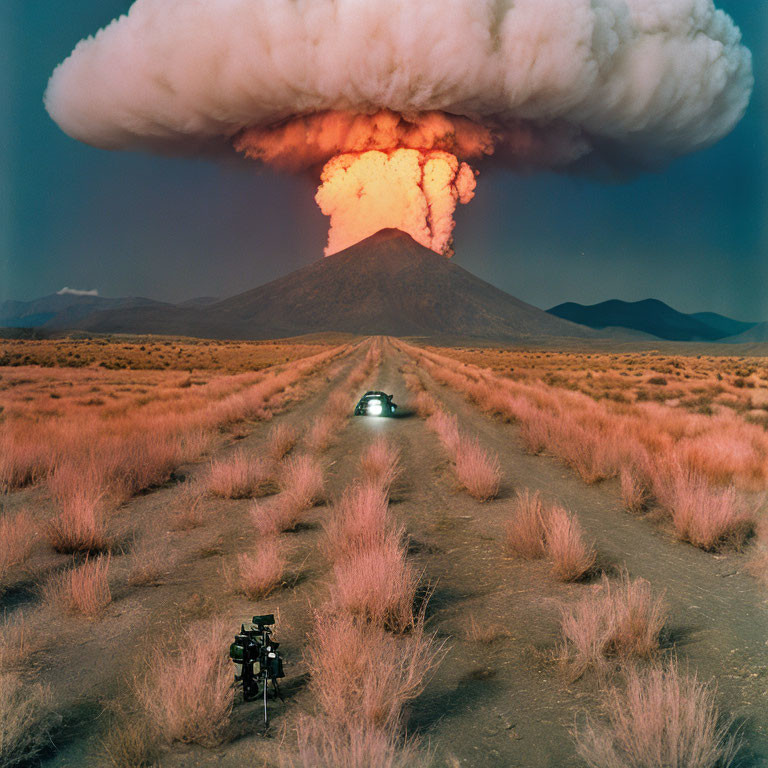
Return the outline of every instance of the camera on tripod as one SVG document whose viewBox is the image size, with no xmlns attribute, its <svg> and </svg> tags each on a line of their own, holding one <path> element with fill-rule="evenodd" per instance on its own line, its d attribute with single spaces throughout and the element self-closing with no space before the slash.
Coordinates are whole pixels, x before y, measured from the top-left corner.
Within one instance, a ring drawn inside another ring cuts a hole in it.
<svg viewBox="0 0 768 768">
<path fill-rule="evenodd" d="M 254 700 L 262 694 L 264 703 L 264 717 L 265 727 L 268 726 L 267 701 L 268 683 L 272 681 L 274 693 L 282 699 L 277 680 L 285 676 L 283 669 L 283 662 L 278 651 L 279 643 L 271 639 L 271 626 L 275 624 L 274 614 L 254 616 L 250 625 L 241 624 L 241 629 L 230 646 L 229 655 L 235 666 L 235 684 L 242 684 L 244 701 Z"/>
</svg>

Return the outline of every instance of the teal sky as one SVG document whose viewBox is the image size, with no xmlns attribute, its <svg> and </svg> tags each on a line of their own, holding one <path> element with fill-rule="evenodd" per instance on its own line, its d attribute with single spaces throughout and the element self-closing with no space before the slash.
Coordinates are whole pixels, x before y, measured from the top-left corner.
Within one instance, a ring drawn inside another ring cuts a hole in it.
<svg viewBox="0 0 768 768">
<path fill-rule="evenodd" d="M 98 289 L 103 296 L 138 295 L 174 301 L 202 295 L 229 296 L 267 281 L 321 257 L 328 223 L 313 202 L 315 184 L 311 178 L 277 176 L 246 162 L 224 166 L 201 160 L 105 152 L 79 144 L 62 134 L 43 109 L 42 95 L 51 72 L 81 38 L 96 31 L 131 5 L 119 0 L 80 0 L 76 3 L 54 3 L 41 0 L 5 0 L 0 5 L 0 289 L 0 298 L 32 298 L 67 287 Z M 547 174 L 523 177 L 499 171 L 482 173 L 475 200 L 457 212 L 456 262 L 521 299 L 545 308 L 567 300 L 591 303 L 614 297 L 629 300 L 657 297 L 684 311 L 717 311 L 745 320 L 768 319 L 768 87 L 768 2 L 764 0 L 721 0 L 718 4 L 737 21 L 754 56 L 756 88 L 748 114 L 732 135 L 710 150 L 676 161 L 671 167 L 624 184 L 609 184 Z"/>
</svg>

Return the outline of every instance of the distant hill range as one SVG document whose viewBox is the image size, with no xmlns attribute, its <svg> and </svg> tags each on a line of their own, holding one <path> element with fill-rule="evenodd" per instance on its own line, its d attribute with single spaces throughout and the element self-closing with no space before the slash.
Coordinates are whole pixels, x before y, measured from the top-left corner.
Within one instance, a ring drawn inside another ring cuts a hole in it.
<svg viewBox="0 0 768 768">
<path fill-rule="evenodd" d="M 282 278 L 222 301 L 200 299 L 176 305 L 150 301 L 137 305 L 82 305 L 71 295 L 72 307 L 46 318 L 40 304 L 34 308 L 45 329 L 121 333 L 143 333 L 241 339 L 275 338 L 320 332 L 343 332 L 355 334 L 383 334 L 399 336 L 466 337 L 512 341 L 554 337 L 601 338 L 596 331 L 561 319 L 517 299 L 466 271 L 454 262 L 427 249 L 399 230 L 386 229 L 339 253 L 317 261 Z M 17 307 L 15 319 L 21 315 Z"/>
<path fill-rule="evenodd" d="M 135 309 L 156 306 L 163 306 L 163 302 L 142 298 L 108 298 L 90 295 L 82 295 L 67 293 L 59 293 L 28 301 L 11 301 L 0 302 L 0 327 L 13 328 L 70 328 L 96 312 L 111 310 Z"/>
<path fill-rule="evenodd" d="M 598 330 L 608 328 L 623 328 L 648 334 L 660 339 L 675 341 L 736 341 L 735 336 L 752 333 L 760 324 L 739 321 L 714 313 L 706 312 L 689 314 L 681 313 L 659 300 L 648 299 L 643 301 L 631 302 L 611 300 L 593 305 L 586 305 L 570 302 L 559 305 L 548 310 L 549 314 Z"/>
<path fill-rule="evenodd" d="M 28 302 L 9 301 L 0 304 L 0 327 L 32 328 L 41 334 L 74 330 L 103 333 L 177 335 L 226 339 L 267 339 L 326 332 L 428 337 L 436 339 L 473 339 L 506 342 L 533 342 L 556 338 L 585 339 L 712 341 L 739 334 L 755 332 L 760 327 L 710 313 L 687 316 L 656 300 L 633 303 L 610 301 L 590 307 L 565 303 L 546 312 L 516 298 L 478 278 L 452 261 L 426 248 L 398 229 L 386 229 L 335 255 L 324 258 L 265 285 L 224 300 L 204 296 L 175 304 L 140 298 L 113 299 L 87 295 L 57 294 Z"/>
</svg>

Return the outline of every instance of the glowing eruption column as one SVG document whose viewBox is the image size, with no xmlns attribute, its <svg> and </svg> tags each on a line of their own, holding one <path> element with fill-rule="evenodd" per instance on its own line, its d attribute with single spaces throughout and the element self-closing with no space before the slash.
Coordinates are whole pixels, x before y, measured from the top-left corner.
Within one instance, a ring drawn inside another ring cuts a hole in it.
<svg viewBox="0 0 768 768">
<path fill-rule="evenodd" d="M 384 228 L 398 228 L 406 232 L 422 245 L 449 256 L 452 252 L 453 214 L 458 202 L 467 203 L 473 198 L 476 184 L 474 171 L 465 163 L 460 163 L 454 154 L 437 150 L 425 151 L 401 148 L 391 152 L 373 151 L 337 155 L 325 165 L 316 199 L 323 213 L 330 217 L 331 225 L 326 255 L 339 251 Z"/>
</svg>

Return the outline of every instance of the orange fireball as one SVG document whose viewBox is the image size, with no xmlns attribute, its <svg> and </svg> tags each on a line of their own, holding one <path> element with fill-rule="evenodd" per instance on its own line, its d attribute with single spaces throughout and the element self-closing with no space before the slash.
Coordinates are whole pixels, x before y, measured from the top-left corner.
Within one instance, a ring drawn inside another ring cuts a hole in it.
<svg viewBox="0 0 768 768">
<path fill-rule="evenodd" d="M 476 184 L 475 174 L 467 164 L 459 161 L 455 155 L 445 151 L 399 148 L 389 152 L 375 150 L 358 153 L 346 153 L 337 155 L 327 162 L 322 172 L 321 183 L 315 198 L 323 213 L 331 218 L 326 256 L 344 249 L 384 228 L 397 228 L 409 234 L 422 245 L 447 256 L 452 255 L 453 214 L 458 203 L 467 203 L 473 198 Z"/>
</svg>

